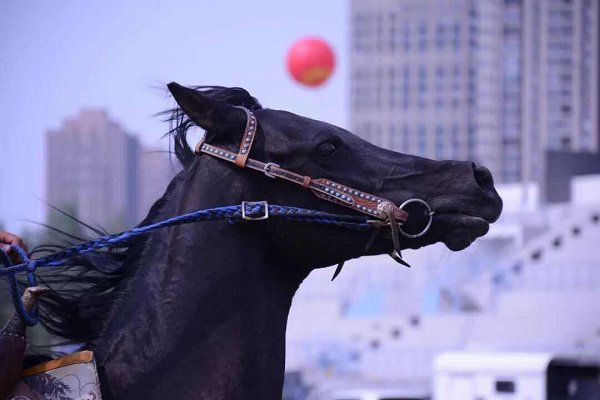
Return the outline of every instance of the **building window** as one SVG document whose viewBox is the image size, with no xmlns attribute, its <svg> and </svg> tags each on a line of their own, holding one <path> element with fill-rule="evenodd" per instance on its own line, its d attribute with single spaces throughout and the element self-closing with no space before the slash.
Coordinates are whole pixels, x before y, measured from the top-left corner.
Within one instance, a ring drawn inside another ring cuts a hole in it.
<svg viewBox="0 0 600 400">
<path fill-rule="evenodd" d="M 399 145 L 399 138 L 397 134 L 395 125 L 394 123 L 390 123 L 388 127 L 388 133 L 389 139 L 388 137 L 389 148 L 393 150 L 395 150 Z"/>
<path fill-rule="evenodd" d="M 408 153 L 410 150 L 410 133 L 409 126 L 405 123 L 404 122 L 402 129 L 403 142 L 403 146 L 401 150 Z"/>
<path fill-rule="evenodd" d="M 375 95 L 375 102 L 376 100 L 375 106 L 378 110 L 382 108 L 383 89 L 382 85 L 383 79 L 383 73 L 381 68 L 377 68 L 376 73 Z"/>
<path fill-rule="evenodd" d="M 436 78 L 439 80 L 443 80 L 444 78 L 444 69 L 442 65 L 437 65 L 436 68 Z"/>
<path fill-rule="evenodd" d="M 418 72 L 418 107 L 421 109 L 425 109 L 426 107 L 427 83 L 427 75 L 426 70 L 424 65 L 420 65 Z"/>
<path fill-rule="evenodd" d="M 444 85 L 443 86 L 445 72 L 443 66 L 437 65 L 435 69 L 436 81 L 435 79 L 436 99 L 436 107 L 439 108 L 443 107 L 444 103 L 443 95 Z"/>
<path fill-rule="evenodd" d="M 419 103 L 424 102 L 424 98 L 426 94 L 427 86 L 427 73 L 426 69 L 424 65 L 420 65 L 418 71 L 418 87 Z"/>
<path fill-rule="evenodd" d="M 476 131 L 474 126 L 469 126 L 467 130 L 467 140 L 468 154 L 468 158 L 473 161 L 476 161 L 477 157 L 476 156 Z"/>
<path fill-rule="evenodd" d="M 389 91 L 389 108 L 392 110 L 396 108 L 396 100 L 397 92 L 395 74 L 395 69 L 391 66 L 388 71 L 389 85 L 388 87 Z"/>
<path fill-rule="evenodd" d="M 444 157 L 444 131 L 443 126 L 439 125 L 437 125 L 435 130 L 436 140 L 436 158 L 439 159 L 443 159 Z"/>
<path fill-rule="evenodd" d="M 376 44 L 375 44 L 377 52 L 379 53 L 382 51 L 383 45 L 383 31 L 384 33 L 383 26 L 384 20 L 382 14 L 377 14 L 376 21 Z"/>
<path fill-rule="evenodd" d="M 452 37 L 452 42 L 454 50 L 457 51 L 460 49 L 460 25 L 457 21 L 453 24 Z"/>
<path fill-rule="evenodd" d="M 514 382 L 515 381 L 506 380 L 502 380 L 504 381 L 496 381 L 495 386 L 496 392 L 501 393 L 515 393 L 516 391 L 516 386 Z"/>
<path fill-rule="evenodd" d="M 422 53 L 426 50 L 427 46 L 427 26 L 425 22 L 421 22 L 419 25 L 418 30 L 418 43 L 419 49 Z"/>
<path fill-rule="evenodd" d="M 418 151 L 419 155 L 424 156 L 426 155 L 427 151 L 427 134 L 425 126 L 421 124 L 418 128 Z"/>
<path fill-rule="evenodd" d="M 452 109 L 457 109 L 459 105 L 459 101 L 460 102 L 458 98 L 454 97 L 453 99 L 452 97 L 452 101 L 451 103 Z"/>
<path fill-rule="evenodd" d="M 396 48 L 396 42 L 398 34 L 397 29 L 397 14 L 392 12 L 389 16 L 390 21 L 389 38 L 388 37 L 389 48 L 392 53 L 395 52 Z"/>
<path fill-rule="evenodd" d="M 459 126 L 457 123 L 453 123 L 451 129 L 451 137 L 452 147 L 453 157 L 459 159 L 457 158 L 461 158 L 460 139 L 460 133 Z"/>
<path fill-rule="evenodd" d="M 404 44 L 404 51 L 408 53 L 411 49 L 411 36 L 410 27 L 407 21 L 405 21 L 404 26 L 403 34 Z"/>
<path fill-rule="evenodd" d="M 445 44 L 446 28 L 443 22 L 438 22 L 435 33 L 435 43 L 437 50 L 443 50 Z"/>
<path fill-rule="evenodd" d="M 403 69 L 402 92 L 402 101 L 403 107 L 406 111 L 409 108 L 410 104 L 410 70 L 409 65 L 404 65 Z"/>
</svg>

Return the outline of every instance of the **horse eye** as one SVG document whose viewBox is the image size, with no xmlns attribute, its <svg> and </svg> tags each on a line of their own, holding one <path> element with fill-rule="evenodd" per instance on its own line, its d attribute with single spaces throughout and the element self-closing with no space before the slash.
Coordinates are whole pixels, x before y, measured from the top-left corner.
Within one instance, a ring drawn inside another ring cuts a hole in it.
<svg viewBox="0 0 600 400">
<path fill-rule="evenodd" d="M 323 157 L 327 157 L 331 155 L 335 152 L 337 148 L 336 147 L 333 143 L 329 142 L 325 142 L 325 143 L 320 144 L 317 150 L 318 154 Z"/>
</svg>

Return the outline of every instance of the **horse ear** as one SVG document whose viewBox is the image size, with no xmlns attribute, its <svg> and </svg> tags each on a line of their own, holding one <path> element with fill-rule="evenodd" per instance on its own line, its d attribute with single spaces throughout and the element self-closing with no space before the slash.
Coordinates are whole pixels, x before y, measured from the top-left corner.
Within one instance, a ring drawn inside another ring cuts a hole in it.
<svg viewBox="0 0 600 400">
<path fill-rule="evenodd" d="M 218 100 L 203 92 L 183 86 L 175 82 L 171 82 L 167 86 L 177 103 L 189 118 L 198 126 L 207 131 L 213 130 L 217 127 L 221 127 L 229 125 L 235 122 L 246 123 L 241 119 L 244 115 L 241 110 L 237 110 L 233 107 L 225 102 Z"/>
</svg>

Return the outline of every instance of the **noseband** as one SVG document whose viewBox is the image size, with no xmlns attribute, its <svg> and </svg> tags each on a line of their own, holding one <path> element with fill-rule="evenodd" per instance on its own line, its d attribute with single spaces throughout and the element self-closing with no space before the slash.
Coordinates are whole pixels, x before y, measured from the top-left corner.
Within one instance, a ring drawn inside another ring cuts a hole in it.
<svg viewBox="0 0 600 400">
<path fill-rule="evenodd" d="M 395 250 L 389 255 L 403 265 L 410 266 L 401 258 L 399 238 L 400 234 L 408 238 L 418 238 L 426 234 L 431 226 L 434 213 L 428 203 L 421 199 L 413 198 L 407 200 L 397 207 L 392 201 L 324 178 L 315 179 L 309 176 L 296 173 L 271 162 L 263 162 L 249 157 L 257 130 L 257 118 L 247 107 L 235 106 L 246 114 L 246 124 L 239 150 L 235 153 L 206 143 L 202 140 L 195 146 L 195 153 L 199 155 L 204 154 L 232 163 L 242 168 L 247 168 L 264 173 L 267 177 L 275 179 L 282 179 L 300 186 L 311 191 L 319 198 L 354 210 L 376 219 L 370 221 L 375 227 L 390 226 Z M 409 213 L 404 209 L 410 204 L 422 206 L 428 218 L 427 223 L 423 229 L 416 233 L 405 232 L 402 225 L 408 221 Z M 367 250 L 375 239 L 374 235 L 367 246 Z M 341 270 L 341 263 L 337 270 Z M 336 271 L 334 278 L 340 271 Z"/>
</svg>

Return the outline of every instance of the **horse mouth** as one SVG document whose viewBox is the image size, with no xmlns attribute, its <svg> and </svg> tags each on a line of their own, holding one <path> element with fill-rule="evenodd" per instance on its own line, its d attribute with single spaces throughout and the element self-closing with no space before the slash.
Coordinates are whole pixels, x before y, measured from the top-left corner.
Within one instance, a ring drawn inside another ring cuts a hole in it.
<svg viewBox="0 0 600 400">
<path fill-rule="evenodd" d="M 466 214 L 458 213 L 444 213 L 442 214 L 436 214 L 435 221 L 439 224 L 443 226 L 441 241 L 452 251 L 458 251 L 463 250 L 468 247 L 478 238 L 485 235 L 489 230 L 490 222 L 483 218 Z"/>
</svg>

